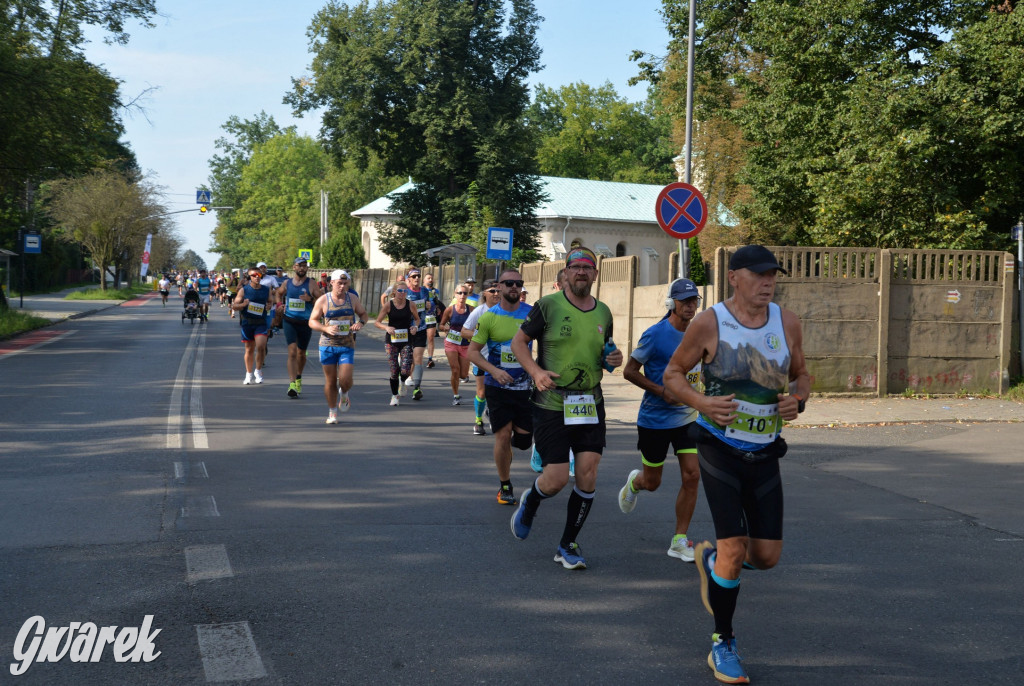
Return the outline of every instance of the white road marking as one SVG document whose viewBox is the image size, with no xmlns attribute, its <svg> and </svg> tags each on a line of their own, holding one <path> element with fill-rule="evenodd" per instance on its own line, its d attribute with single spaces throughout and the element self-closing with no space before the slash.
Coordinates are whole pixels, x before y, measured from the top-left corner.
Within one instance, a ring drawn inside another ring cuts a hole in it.
<svg viewBox="0 0 1024 686">
<path fill-rule="evenodd" d="M 168 416 L 166 448 L 175 449 L 181 448 L 182 442 L 180 428 L 182 419 L 181 414 L 181 406 L 188 363 L 193 350 L 194 343 L 201 329 L 194 329 L 191 334 L 190 338 L 184 349 L 172 391 Z"/>
<path fill-rule="evenodd" d="M 231 623 L 196 626 L 200 652 L 207 682 L 218 682 L 248 680 L 266 677 L 267 673 L 256 647 L 248 622 Z"/>
<path fill-rule="evenodd" d="M 213 496 L 193 496 L 185 498 L 185 504 L 181 509 L 181 517 L 219 517 L 220 515 Z"/>
<path fill-rule="evenodd" d="M 189 472 L 197 478 L 208 478 L 208 473 L 206 469 L 205 462 L 200 461 L 198 462 L 189 462 Z M 183 462 L 174 462 L 174 471 L 175 479 L 178 480 L 183 479 L 185 474 L 185 467 Z"/>
<path fill-rule="evenodd" d="M 43 346 L 53 343 L 71 334 L 76 333 L 77 330 L 68 330 L 38 343 L 5 353 L 4 352 L 3 357 L 9 357 L 26 352 L 32 351 Z"/>
<path fill-rule="evenodd" d="M 193 583 L 199 581 L 233 577 L 233 572 L 224 544 L 214 544 L 212 545 L 198 545 L 186 547 L 184 551 L 186 560 L 187 576 L 187 583 Z"/>
<path fill-rule="evenodd" d="M 208 443 L 203 414 L 201 385 L 202 387 L 202 370 L 205 342 L 205 328 L 203 328 L 196 347 L 196 355 L 190 389 L 190 410 L 193 433 L 193 441 L 195 449 L 208 449 Z"/>
</svg>

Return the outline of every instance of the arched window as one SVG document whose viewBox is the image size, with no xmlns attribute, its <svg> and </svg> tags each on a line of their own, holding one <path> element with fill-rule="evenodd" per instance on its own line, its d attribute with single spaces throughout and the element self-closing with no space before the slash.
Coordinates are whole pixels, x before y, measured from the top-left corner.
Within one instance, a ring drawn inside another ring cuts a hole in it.
<svg viewBox="0 0 1024 686">
<path fill-rule="evenodd" d="M 615 257 L 621 257 L 626 255 L 626 246 L 625 242 L 621 242 L 617 244 L 615 251 Z"/>
<path fill-rule="evenodd" d="M 371 245 L 370 236 L 369 232 L 364 231 L 362 235 L 362 245 L 364 253 L 364 258 L 369 262 L 370 254 L 370 249 Z"/>
</svg>

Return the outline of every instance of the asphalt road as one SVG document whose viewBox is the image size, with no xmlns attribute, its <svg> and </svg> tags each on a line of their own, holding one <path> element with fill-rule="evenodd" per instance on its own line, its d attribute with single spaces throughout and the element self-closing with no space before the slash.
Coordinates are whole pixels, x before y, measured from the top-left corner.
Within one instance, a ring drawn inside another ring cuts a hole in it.
<svg viewBox="0 0 1024 686">
<path fill-rule="evenodd" d="M 579 540 L 590 568 L 571 573 L 552 560 L 565 516 L 565 493 L 544 504 L 529 540 L 517 542 L 509 532 L 510 508 L 497 505 L 491 439 L 471 436 L 472 406 L 451 407 L 445 364 L 426 372 L 424 401 L 390 409 L 382 347 L 372 334 L 359 337 L 352 411 L 336 426 L 326 426 L 319 364 L 310 360 L 302 399 L 288 400 L 282 338 L 275 338 L 263 386 L 245 386 L 237 324 L 216 307 L 207 326 L 183 326 L 173 306 L 117 307 L 55 326 L 47 344 L 0 357 L 0 684 L 198 684 L 223 681 L 259 684 L 687 684 L 714 683 L 705 661 L 713 626 L 699 601 L 696 569 L 666 555 L 679 476 L 668 469 L 661 491 L 642 494 L 634 514 L 620 514 L 614 496 L 638 461 L 633 425 L 612 421 L 594 508 Z M 1024 595 L 1023 423 L 933 423 L 890 426 L 792 429 L 783 471 L 786 494 L 786 546 L 781 565 L 768 572 L 745 573 L 735 625 L 745 665 L 755 684 L 962 684 L 1009 680 L 1023 676 L 1021 624 Z M 151 614 L 158 657 L 149 663 L 118 663 L 109 648 L 98 662 L 35 663 L 21 676 L 10 675 L 17 635 L 29 617 L 42 616 L 49 628 L 89 621 L 99 626 L 137 627 Z M 713 535 L 702 495 L 690 533 L 697 540 Z M 513 482 L 520 493 L 532 477 L 522 453 L 513 464 Z"/>
</svg>

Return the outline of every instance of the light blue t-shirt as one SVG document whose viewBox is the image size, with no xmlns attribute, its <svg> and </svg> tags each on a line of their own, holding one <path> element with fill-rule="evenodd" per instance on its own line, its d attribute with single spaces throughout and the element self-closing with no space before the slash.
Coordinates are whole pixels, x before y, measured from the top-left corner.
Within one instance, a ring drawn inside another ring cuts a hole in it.
<svg viewBox="0 0 1024 686">
<path fill-rule="evenodd" d="M 656 384 L 663 385 L 663 374 L 672 355 L 683 339 L 684 333 L 677 330 L 666 318 L 647 329 L 642 335 L 637 346 L 630 355 L 642 365 L 644 376 Z M 693 422 L 697 417 L 697 410 L 685 405 L 670 405 L 659 396 L 645 391 L 641 402 L 636 425 L 648 428 L 659 429 L 676 428 Z M 700 372 L 700 363 L 686 375 L 691 384 L 699 382 Z"/>
</svg>

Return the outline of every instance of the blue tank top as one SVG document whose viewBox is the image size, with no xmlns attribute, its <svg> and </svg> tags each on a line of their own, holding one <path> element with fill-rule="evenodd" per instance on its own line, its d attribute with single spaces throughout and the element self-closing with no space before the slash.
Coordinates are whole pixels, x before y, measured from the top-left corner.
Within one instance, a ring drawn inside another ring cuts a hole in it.
<svg viewBox="0 0 1024 686">
<path fill-rule="evenodd" d="M 297 320 L 304 323 L 308 322 L 313 306 L 312 301 L 306 301 L 300 300 L 300 296 L 305 295 L 310 295 L 310 281 L 308 276 L 300 286 L 295 286 L 293 279 L 288 279 L 286 283 L 286 296 L 284 317 L 290 320 Z"/>
<path fill-rule="evenodd" d="M 249 300 L 249 305 L 247 309 L 241 311 L 242 319 L 257 320 L 263 320 L 267 314 L 266 307 L 270 294 L 269 288 L 263 287 L 256 289 L 247 284 L 243 288 L 245 294 L 244 298 Z"/>
<path fill-rule="evenodd" d="M 473 308 L 467 305 L 465 312 L 460 314 L 454 306 L 452 306 L 452 312 L 449 323 L 450 327 L 449 336 L 456 332 L 460 332 L 464 327 L 466 321 L 473 310 Z M 459 334 L 459 345 L 468 346 L 469 342 Z M 454 343 L 456 341 L 446 337 L 446 341 Z"/>
</svg>

